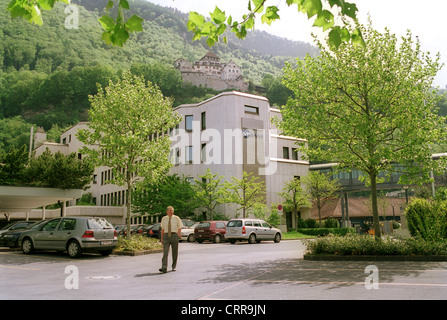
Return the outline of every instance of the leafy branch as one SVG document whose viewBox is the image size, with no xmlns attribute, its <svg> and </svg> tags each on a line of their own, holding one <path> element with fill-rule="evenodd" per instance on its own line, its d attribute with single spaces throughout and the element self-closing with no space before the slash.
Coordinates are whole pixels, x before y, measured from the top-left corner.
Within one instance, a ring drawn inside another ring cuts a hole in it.
<svg viewBox="0 0 447 320">
<path fill-rule="evenodd" d="M 210 12 L 210 19 L 207 20 L 203 15 L 193 11 L 189 12 L 188 30 L 194 33 L 193 40 L 198 40 L 203 37 L 207 38 L 207 44 L 212 47 L 229 28 L 240 39 L 246 38 L 247 30 L 253 30 L 255 26 L 255 19 L 257 15 L 261 15 L 261 22 L 270 25 L 272 22 L 280 19 L 279 10 L 278 6 L 266 6 L 267 0 L 248 0 L 248 13 L 242 16 L 242 21 L 239 22 L 233 19 L 231 15 L 227 17 L 224 11 L 216 6 L 214 12 Z M 330 29 L 329 36 L 329 44 L 338 48 L 342 42 L 351 40 L 355 44 L 366 46 L 359 28 L 350 32 L 348 26 L 357 20 L 356 14 L 358 10 L 355 4 L 349 3 L 344 0 L 286 0 L 287 6 L 297 5 L 298 11 L 307 14 L 308 19 L 316 17 L 313 26 L 320 27 L 325 31 Z M 344 26 L 336 26 L 334 14 L 330 11 L 323 8 L 323 2 L 328 3 L 331 8 L 337 9 L 339 15 Z M 227 37 L 223 35 L 222 41 L 227 44 Z"/>
</svg>

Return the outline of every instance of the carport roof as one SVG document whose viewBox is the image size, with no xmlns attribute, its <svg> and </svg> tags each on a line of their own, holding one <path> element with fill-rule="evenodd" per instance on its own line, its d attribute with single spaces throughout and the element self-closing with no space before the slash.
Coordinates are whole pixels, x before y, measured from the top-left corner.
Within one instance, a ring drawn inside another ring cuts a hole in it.
<svg viewBox="0 0 447 320">
<path fill-rule="evenodd" d="M 45 206 L 56 203 L 59 201 L 67 201 L 80 198 L 82 194 L 82 189 L 67 189 L 67 190 L 52 188 L 41 188 L 17 186 L 0 186 L 0 212 L 26 212 L 36 208 Z"/>
</svg>

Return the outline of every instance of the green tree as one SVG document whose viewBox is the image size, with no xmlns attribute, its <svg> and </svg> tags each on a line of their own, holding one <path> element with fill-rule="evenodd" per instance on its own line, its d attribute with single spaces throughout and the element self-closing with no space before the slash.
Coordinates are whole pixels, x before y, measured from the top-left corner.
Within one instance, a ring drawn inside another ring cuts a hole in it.
<svg viewBox="0 0 447 320">
<path fill-rule="evenodd" d="M 83 153 L 87 154 L 97 166 L 107 166 L 113 169 L 113 178 L 111 183 L 126 186 L 127 222 L 128 236 L 130 236 L 131 198 L 132 189 L 142 180 L 156 181 L 167 172 L 172 163 L 169 161 L 170 141 L 168 134 L 158 135 L 158 133 L 167 132 L 179 123 L 180 117 L 172 112 L 172 100 L 163 96 L 159 89 L 149 82 L 145 83 L 141 78 L 125 72 L 121 80 L 116 82 L 110 81 L 108 87 L 102 89 L 100 85 L 98 94 L 90 97 L 91 104 L 89 129 L 78 132 L 79 140 L 88 146 L 83 148 Z M 157 138 L 152 137 L 157 134 Z"/>
<path fill-rule="evenodd" d="M 242 217 L 245 218 L 248 211 L 256 204 L 265 202 L 265 185 L 263 181 L 258 181 L 259 177 L 254 176 L 253 173 L 248 173 L 243 170 L 243 175 L 242 179 L 238 179 L 234 177 L 231 178 L 231 182 L 225 181 L 224 184 L 224 189 L 225 191 L 224 196 L 225 202 L 232 203 L 239 205 L 238 211 L 242 209 Z"/>
<path fill-rule="evenodd" d="M 30 140 L 30 131 L 32 124 L 28 123 L 20 116 L 16 116 L 11 118 L 0 119 L 0 154 L 3 149 L 5 151 L 10 149 L 11 147 L 20 148 L 24 145 L 28 147 Z"/>
<path fill-rule="evenodd" d="M 195 179 L 195 183 L 193 184 L 193 188 L 195 191 L 195 199 L 198 205 L 206 209 L 210 217 L 210 220 L 213 220 L 213 215 L 215 207 L 219 204 L 223 203 L 224 192 L 223 188 L 223 183 L 221 182 L 223 177 L 218 174 L 213 174 L 208 167 L 204 175 L 199 175 L 199 180 Z"/>
<path fill-rule="evenodd" d="M 443 127 L 445 119 L 438 116 L 435 108 L 438 97 L 431 89 L 434 77 L 440 68 L 439 56 L 433 61 L 428 53 L 421 52 L 419 41 L 413 39 L 410 31 L 400 41 L 387 30 L 382 34 L 370 27 L 366 28 L 361 26 L 367 47 L 357 46 L 348 42 L 341 44 L 338 49 L 328 47 L 318 42 L 320 49 L 320 56 L 316 58 L 307 57 L 303 60 L 297 60 L 295 67 L 288 63 L 285 69 L 285 83 L 295 96 L 283 110 L 283 122 L 278 124 L 285 133 L 297 137 L 308 139 L 312 149 L 302 146 L 303 152 L 313 159 L 334 161 L 346 169 L 358 169 L 364 172 L 372 193 L 372 209 L 376 237 L 380 238 L 380 230 L 377 203 L 377 187 L 379 171 L 392 172 L 399 168 L 403 171 L 401 183 L 410 177 L 421 180 L 429 178 L 429 171 L 440 167 L 442 161 L 434 162 L 431 157 L 433 143 L 442 140 L 446 133 Z"/>
<path fill-rule="evenodd" d="M 24 179 L 27 185 L 38 187 L 47 187 L 65 189 L 87 189 L 93 178 L 94 166 L 88 159 L 78 159 L 77 153 L 72 153 L 68 155 L 65 155 L 60 152 L 53 153 L 47 148 L 41 155 L 36 157 L 34 156 L 29 160 L 29 164 L 24 171 Z"/>
<path fill-rule="evenodd" d="M 25 168 L 28 163 L 28 151 L 26 145 L 17 148 L 13 146 L 9 148 L 8 152 L 0 152 L 0 185 L 22 185 L 25 183 L 23 181 L 25 176 L 24 172 Z"/>
<path fill-rule="evenodd" d="M 133 193 L 132 198 L 133 207 L 135 212 L 144 213 L 148 213 L 152 215 L 162 215 L 166 210 L 167 206 L 173 206 L 177 215 L 182 217 L 186 217 L 192 213 L 199 206 L 195 200 L 195 190 L 189 181 L 183 176 L 181 177 L 175 174 L 172 175 L 167 175 L 156 181 L 145 181 L 139 185 Z"/>
<path fill-rule="evenodd" d="M 298 226 L 298 213 L 299 209 L 303 207 L 307 207 L 311 205 L 307 192 L 302 188 L 300 179 L 293 178 L 286 183 L 279 195 L 283 197 L 285 201 L 284 203 L 284 207 L 287 211 L 291 210 L 295 218 L 295 231 Z"/>
<path fill-rule="evenodd" d="M 317 207 L 318 211 L 319 221 L 319 226 L 321 227 L 322 220 L 321 217 L 321 209 L 330 201 L 334 199 L 339 191 L 340 187 L 338 180 L 336 179 L 331 180 L 329 176 L 323 172 L 315 171 L 310 171 L 306 177 L 304 177 L 303 181 L 306 186 L 307 191 L 310 197 L 315 203 Z"/>
</svg>

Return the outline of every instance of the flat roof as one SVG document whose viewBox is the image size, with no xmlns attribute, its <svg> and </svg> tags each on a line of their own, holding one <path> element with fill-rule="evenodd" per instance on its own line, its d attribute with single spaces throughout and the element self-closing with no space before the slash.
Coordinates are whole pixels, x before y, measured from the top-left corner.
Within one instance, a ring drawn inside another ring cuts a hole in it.
<svg viewBox="0 0 447 320">
<path fill-rule="evenodd" d="M 79 198 L 81 197 L 83 191 L 80 189 L 72 189 L 42 188 L 18 186 L 0 186 L 0 212 L 26 212 L 34 209 L 56 203 L 59 201 L 67 201 Z"/>
</svg>

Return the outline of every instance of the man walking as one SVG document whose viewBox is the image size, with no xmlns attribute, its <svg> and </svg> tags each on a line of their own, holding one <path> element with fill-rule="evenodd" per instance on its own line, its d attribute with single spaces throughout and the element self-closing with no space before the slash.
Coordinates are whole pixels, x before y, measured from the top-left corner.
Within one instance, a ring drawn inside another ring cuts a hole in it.
<svg viewBox="0 0 447 320">
<path fill-rule="evenodd" d="M 167 263 L 169 251 L 170 246 L 172 246 L 172 271 L 175 271 L 177 262 L 178 252 L 178 245 L 180 237 L 180 233 L 183 226 L 181 219 L 178 216 L 174 215 L 174 208 L 171 206 L 167 206 L 167 215 L 162 218 L 161 223 L 161 240 L 163 248 L 162 268 L 159 269 L 160 272 L 165 273 L 167 272 Z"/>
</svg>

